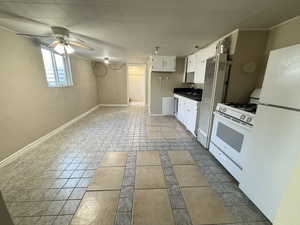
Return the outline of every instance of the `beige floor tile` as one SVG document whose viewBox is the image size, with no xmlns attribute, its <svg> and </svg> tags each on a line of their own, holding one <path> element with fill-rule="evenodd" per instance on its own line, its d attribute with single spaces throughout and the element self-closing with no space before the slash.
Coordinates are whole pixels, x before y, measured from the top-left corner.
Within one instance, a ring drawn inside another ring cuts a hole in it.
<svg viewBox="0 0 300 225">
<path fill-rule="evenodd" d="M 194 164 L 194 160 L 192 158 L 189 152 L 187 151 L 169 151 L 168 153 L 172 164 L 174 165 L 179 164 Z"/>
<path fill-rule="evenodd" d="M 184 187 L 203 186 L 207 186 L 209 185 L 206 177 L 203 175 L 198 167 L 194 165 L 177 165 L 173 167 L 176 177 L 180 186 Z"/>
<path fill-rule="evenodd" d="M 148 190 L 136 190 L 135 193 L 134 203 L 133 216 L 133 225 L 174 225 L 174 222 L 168 196 L 167 189 L 150 189 Z"/>
<path fill-rule="evenodd" d="M 136 161 L 137 166 L 152 165 L 161 165 L 159 151 L 144 151 L 140 152 L 137 152 L 137 163 Z"/>
<path fill-rule="evenodd" d="M 113 225 L 114 223 L 119 197 L 119 191 L 97 191 L 93 192 L 87 192 L 84 197 L 80 204 L 79 208 L 74 216 L 71 224 L 74 225 Z"/>
<path fill-rule="evenodd" d="M 106 152 L 104 156 L 102 162 L 101 160 L 101 165 L 102 167 L 117 166 L 125 166 L 127 161 L 128 153 L 126 152 Z"/>
<path fill-rule="evenodd" d="M 190 215 L 193 223 L 198 225 L 203 224 L 221 224 L 234 223 L 238 221 L 235 221 L 233 216 L 224 206 L 223 202 L 210 188 L 206 187 L 199 187 L 195 188 L 182 188 L 182 192 Z"/>
<path fill-rule="evenodd" d="M 91 182 L 88 187 L 88 191 L 97 190 L 120 190 L 123 179 L 124 171 L 124 167 L 101 167 L 96 170 L 96 174 L 92 181 Z"/>
<path fill-rule="evenodd" d="M 141 167 L 136 167 L 136 174 L 135 187 L 139 189 L 156 188 L 166 188 L 166 186 L 163 173 L 161 166 L 145 166 Z"/>
</svg>

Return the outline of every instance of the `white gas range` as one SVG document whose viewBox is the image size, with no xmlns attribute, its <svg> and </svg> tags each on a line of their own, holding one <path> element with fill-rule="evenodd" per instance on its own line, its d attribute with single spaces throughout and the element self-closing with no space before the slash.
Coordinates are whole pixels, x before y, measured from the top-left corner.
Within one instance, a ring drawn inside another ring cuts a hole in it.
<svg viewBox="0 0 300 225">
<path fill-rule="evenodd" d="M 251 130 L 254 121 L 256 108 L 256 104 L 221 104 L 219 103 L 216 108 L 216 110 L 214 113 L 214 119 L 209 150 L 214 156 L 228 171 L 234 177 L 239 181 L 241 176 L 243 166 L 241 154 L 243 150 L 243 144 L 248 135 Z"/>
</svg>

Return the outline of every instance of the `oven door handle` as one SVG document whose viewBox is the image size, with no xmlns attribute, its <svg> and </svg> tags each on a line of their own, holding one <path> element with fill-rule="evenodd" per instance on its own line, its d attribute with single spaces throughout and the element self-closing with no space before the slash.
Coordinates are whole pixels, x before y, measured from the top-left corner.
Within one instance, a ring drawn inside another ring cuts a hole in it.
<svg viewBox="0 0 300 225">
<path fill-rule="evenodd" d="M 233 122 L 236 126 L 237 125 L 242 128 L 246 129 L 250 129 L 253 127 L 245 123 L 243 124 L 238 120 L 226 115 L 219 112 L 214 112 L 215 115 L 221 117 L 227 121 L 229 122 Z"/>
</svg>

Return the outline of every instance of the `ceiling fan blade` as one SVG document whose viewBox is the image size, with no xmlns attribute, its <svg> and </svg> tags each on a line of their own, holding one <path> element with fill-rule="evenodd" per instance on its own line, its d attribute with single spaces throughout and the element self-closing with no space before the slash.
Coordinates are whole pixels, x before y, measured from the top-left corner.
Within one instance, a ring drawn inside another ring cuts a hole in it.
<svg viewBox="0 0 300 225">
<path fill-rule="evenodd" d="M 74 41 L 71 41 L 67 43 L 73 46 L 82 48 L 90 50 L 94 50 L 94 49 L 82 43 Z"/>
<path fill-rule="evenodd" d="M 48 38 L 53 36 L 51 35 L 37 35 L 26 33 L 16 33 L 17 36 L 24 36 L 30 38 Z"/>
<path fill-rule="evenodd" d="M 48 45 L 49 48 L 53 48 L 61 42 L 57 40 L 54 41 Z"/>
<path fill-rule="evenodd" d="M 69 37 L 65 37 L 65 41 L 66 40 L 69 42 L 73 41 L 76 42 L 87 43 L 85 41 L 76 37 L 71 37 L 73 36 Z"/>
<path fill-rule="evenodd" d="M 125 50 L 124 47 L 120 46 L 104 41 L 98 39 L 93 37 L 89 36 L 74 32 L 71 31 L 70 33 L 71 35 L 77 37 L 75 38 L 79 37 L 90 41 L 91 42 L 92 42 L 98 45 L 98 46 L 100 45 L 104 47 L 102 48 L 107 48 L 107 47 L 114 50 L 119 51 L 123 51 Z"/>
</svg>

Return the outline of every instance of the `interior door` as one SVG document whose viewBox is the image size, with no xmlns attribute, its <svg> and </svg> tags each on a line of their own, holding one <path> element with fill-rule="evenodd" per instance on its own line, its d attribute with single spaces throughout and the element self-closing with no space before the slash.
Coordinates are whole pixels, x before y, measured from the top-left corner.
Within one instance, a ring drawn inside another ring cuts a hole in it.
<svg viewBox="0 0 300 225">
<path fill-rule="evenodd" d="M 270 104 L 287 107 L 293 108 L 300 109 L 300 100 L 299 102 L 300 91 L 300 44 L 289 47 L 275 50 L 271 52 L 268 60 L 267 67 L 264 80 L 260 97 L 260 102 Z"/>
</svg>

